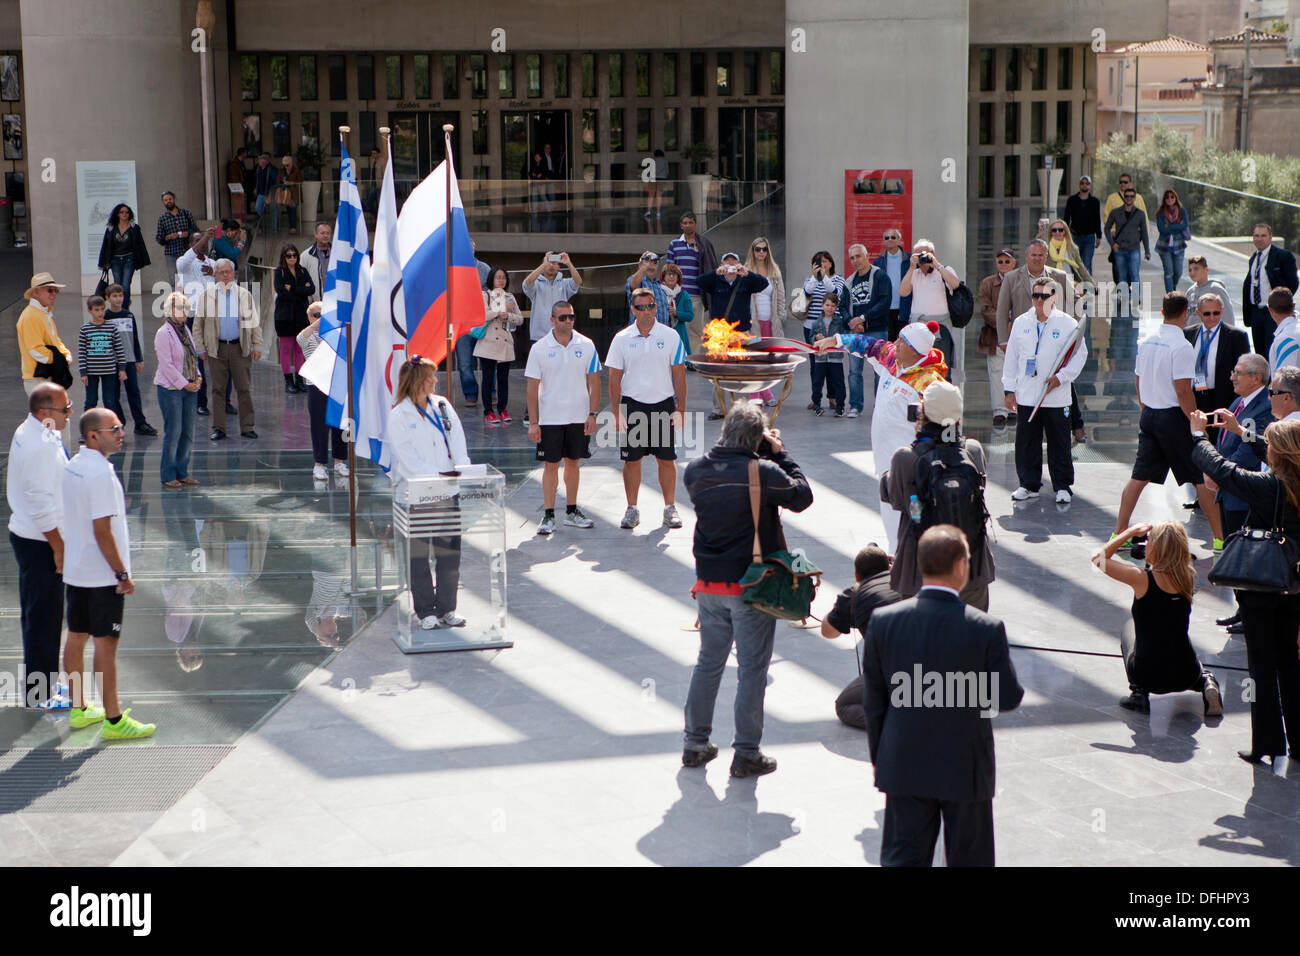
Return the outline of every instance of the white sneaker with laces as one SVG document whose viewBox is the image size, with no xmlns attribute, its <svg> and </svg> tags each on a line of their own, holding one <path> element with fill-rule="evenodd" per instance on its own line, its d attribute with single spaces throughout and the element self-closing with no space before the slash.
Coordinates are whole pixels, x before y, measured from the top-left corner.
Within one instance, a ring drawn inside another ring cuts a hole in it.
<svg viewBox="0 0 1300 956">
<path fill-rule="evenodd" d="M 1072 498 L 1071 492 L 1065 489 L 1061 489 L 1056 492 L 1055 498 L 1055 502 L 1059 504 L 1067 504 L 1071 502 Z"/>
<path fill-rule="evenodd" d="M 347 478 L 349 475 L 349 470 L 346 462 L 340 460 L 335 462 L 335 472 L 338 477 L 343 478 Z"/>
<path fill-rule="evenodd" d="M 669 505 L 664 508 L 663 517 L 664 524 L 670 528 L 680 528 L 684 525 L 674 505 Z"/>
<path fill-rule="evenodd" d="M 566 512 L 564 523 L 567 526 L 582 528 L 590 528 L 594 526 L 594 521 L 587 516 L 580 508 L 576 507 L 572 512 Z"/>
<path fill-rule="evenodd" d="M 419 623 L 421 628 L 425 630 L 430 630 L 439 629 L 442 625 L 437 615 L 430 615 L 421 619 Z"/>
<path fill-rule="evenodd" d="M 314 464 L 312 472 L 313 479 L 319 481 L 327 480 L 328 476 L 328 472 L 325 465 L 321 464 Z"/>
<path fill-rule="evenodd" d="M 619 526 L 624 529 L 630 529 L 635 527 L 640 523 L 639 510 L 636 506 L 629 506 L 626 511 Z"/>
<path fill-rule="evenodd" d="M 1033 498 L 1039 497 L 1040 491 L 1030 491 L 1022 486 L 1016 489 L 1011 495 L 1012 500 L 1017 501 L 1024 501 Z"/>
<path fill-rule="evenodd" d="M 859 411 L 851 407 L 846 413 L 846 418 L 855 418 L 859 417 Z"/>
<path fill-rule="evenodd" d="M 450 627 L 452 628 L 465 626 L 466 622 L 465 618 L 453 612 L 447 612 L 438 619 L 442 627 Z"/>
</svg>

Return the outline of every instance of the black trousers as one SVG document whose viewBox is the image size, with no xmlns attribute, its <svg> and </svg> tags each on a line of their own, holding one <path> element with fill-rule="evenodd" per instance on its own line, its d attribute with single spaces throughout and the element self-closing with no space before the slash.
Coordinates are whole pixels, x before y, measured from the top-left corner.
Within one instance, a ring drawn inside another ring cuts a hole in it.
<svg viewBox="0 0 1300 956">
<path fill-rule="evenodd" d="M 435 614 L 441 616 L 456 609 L 461 557 L 461 536 L 422 538 L 413 537 L 409 539 L 410 559 L 410 579 L 415 615 L 420 618 Z M 433 574 L 430 573 L 431 549 L 432 553 Z"/>
<path fill-rule="evenodd" d="M 1029 421 L 1031 406 L 1019 405 L 1017 409 L 1018 424 L 1015 439 L 1015 460 L 1018 479 L 1021 486 L 1030 491 L 1038 491 L 1042 484 L 1042 445 L 1045 435 L 1047 444 L 1048 468 L 1054 490 L 1068 490 L 1073 484 L 1074 468 L 1070 450 L 1070 417 L 1068 408 L 1040 408 L 1033 421 Z"/>
<path fill-rule="evenodd" d="M 1262 355 L 1267 358 L 1274 336 L 1276 325 L 1266 307 L 1262 308 L 1243 303 L 1244 319 L 1246 326 L 1250 329 L 1253 349 L 1255 353 Z"/>
<path fill-rule="evenodd" d="M 1084 427 L 1084 422 L 1079 404 L 1078 397 L 1073 384 L 1071 384 L 1070 427 L 1072 431 L 1080 429 Z"/>
<path fill-rule="evenodd" d="M 1276 602 L 1262 606 L 1251 604 L 1241 606 L 1240 613 L 1243 622 L 1249 669 L 1254 691 L 1251 708 L 1252 753 L 1277 755 L 1286 753 L 1289 739 L 1291 755 L 1300 755 L 1300 660 L 1297 656 L 1297 635 L 1300 631 L 1300 599 L 1284 598 Z"/>
<path fill-rule="evenodd" d="M 314 463 L 328 466 L 331 447 L 334 460 L 346 462 L 348 458 L 347 443 L 340 429 L 329 426 L 326 420 L 328 396 L 313 385 L 309 385 L 307 401 Z"/>
<path fill-rule="evenodd" d="M 888 315 L 889 315 L 888 338 L 891 342 L 896 341 L 901 330 L 902 326 L 899 317 L 899 309 L 890 309 Z"/>
<path fill-rule="evenodd" d="M 881 846 L 881 865 L 887 867 L 931 867 L 942 818 L 944 837 L 945 861 L 948 867 L 993 866 L 995 861 L 992 800 L 966 801 L 951 801 L 897 794 L 887 794 Z"/>
<path fill-rule="evenodd" d="M 30 706 L 42 703 L 51 695 L 60 670 L 59 657 L 64 611 L 64 587 L 62 577 L 55 569 L 53 549 L 46 540 L 37 541 L 17 536 L 11 532 L 9 538 L 17 560 L 19 576 L 20 622 L 23 645 L 25 681 L 24 703 Z"/>
<path fill-rule="evenodd" d="M 824 385 L 829 403 L 834 410 L 839 411 L 843 410 L 845 402 L 845 384 L 842 360 L 837 355 L 824 362 L 810 361 L 812 372 L 812 403 L 819 408 Z"/>
<path fill-rule="evenodd" d="M 507 410 L 509 391 L 509 373 L 513 362 L 492 360 L 480 357 L 478 360 L 482 371 L 482 383 L 481 390 L 484 414 L 494 411 L 499 413 Z"/>
</svg>

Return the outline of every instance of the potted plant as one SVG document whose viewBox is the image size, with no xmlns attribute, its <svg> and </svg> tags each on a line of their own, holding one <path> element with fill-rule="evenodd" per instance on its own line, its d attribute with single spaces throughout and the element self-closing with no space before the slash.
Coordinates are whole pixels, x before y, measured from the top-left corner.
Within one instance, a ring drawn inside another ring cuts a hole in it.
<svg viewBox="0 0 1300 956">
<path fill-rule="evenodd" d="M 324 154 L 316 142 L 308 140 L 300 144 L 295 154 L 295 163 L 303 174 L 301 216 L 305 225 L 307 221 L 316 222 L 317 212 L 321 188 L 320 177 L 324 162 Z"/>
<path fill-rule="evenodd" d="M 715 154 L 714 150 L 706 141 L 695 141 L 682 153 L 691 165 L 691 173 L 689 177 L 689 186 L 693 210 L 696 214 L 698 227 L 703 230 L 706 226 L 707 200 L 711 178 L 708 169 L 708 164 Z"/>
</svg>

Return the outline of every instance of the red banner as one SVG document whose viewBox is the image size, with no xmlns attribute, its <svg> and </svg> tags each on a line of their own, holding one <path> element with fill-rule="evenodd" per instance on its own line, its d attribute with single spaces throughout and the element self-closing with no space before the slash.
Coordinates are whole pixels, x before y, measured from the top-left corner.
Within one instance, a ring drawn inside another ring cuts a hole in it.
<svg viewBox="0 0 1300 956">
<path fill-rule="evenodd" d="M 911 248 L 913 172 L 909 169 L 857 169 L 845 171 L 844 192 L 845 199 L 843 272 L 849 272 L 847 250 L 854 243 L 863 243 L 873 259 L 884 251 L 883 234 L 887 229 L 898 229 L 902 237 L 902 248 L 906 253 Z"/>
</svg>

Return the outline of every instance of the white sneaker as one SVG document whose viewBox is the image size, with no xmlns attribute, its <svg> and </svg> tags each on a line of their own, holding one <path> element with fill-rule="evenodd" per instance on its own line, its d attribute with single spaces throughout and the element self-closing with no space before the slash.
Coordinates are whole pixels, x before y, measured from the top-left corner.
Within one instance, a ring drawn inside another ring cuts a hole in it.
<svg viewBox="0 0 1300 956">
<path fill-rule="evenodd" d="M 684 525 L 674 505 L 669 505 L 664 508 L 663 517 L 664 524 L 670 528 L 680 528 Z"/>
<path fill-rule="evenodd" d="M 321 464 L 314 464 L 312 472 L 313 479 L 319 481 L 323 481 L 328 479 L 328 472 L 325 465 Z"/>
<path fill-rule="evenodd" d="M 349 475 L 349 470 L 346 462 L 339 460 L 335 462 L 335 472 L 338 477 L 343 478 L 347 478 Z"/>
<path fill-rule="evenodd" d="M 594 521 L 587 516 L 578 506 L 571 512 L 566 512 L 564 523 L 567 526 L 582 528 L 590 528 L 594 526 Z"/>
<path fill-rule="evenodd" d="M 465 618 L 456 614 L 455 612 L 447 612 L 438 619 L 442 627 L 448 627 L 452 628 L 465 626 L 466 622 Z"/>
<path fill-rule="evenodd" d="M 1055 502 L 1059 504 L 1067 504 L 1071 502 L 1072 498 L 1071 492 L 1065 489 L 1061 489 L 1056 492 L 1055 497 Z"/>
<path fill-rule="evenodd" d="M 624 529 L 630 529 L 636 527 L 640 522 L 639 509 L 635 506 L 629 506 L 626 511 L 619 526 Z"/>
<path fill-rule="evenodd" d="M 443 625 L 437 615 L 430 615 L 421 619 L 419 623 L 421 628 L 425 630 L 432 630 L 441 628 Z"/>
<path fill-rule="evenodd" d="M 855 418 L 859 417 L 859 411 L 851 407 L 846 413 L 846 418 Z"/>
<path fill-rule="evenodd" d="M 1030 491 L 1022 486 L 1016 489 L 1011 495 L 1012 500 L 1017 501 L 1024 501 L 1033 498 L 1039 497 L 1040 491 Z"/>
</svg>

